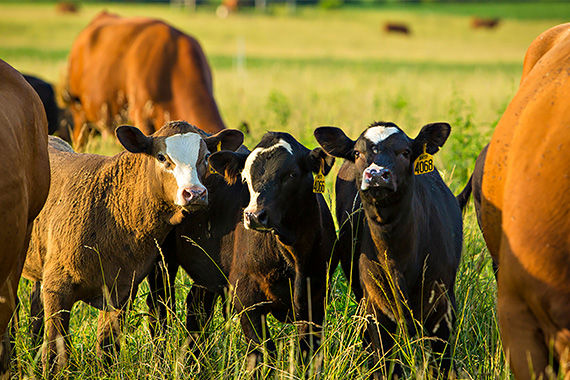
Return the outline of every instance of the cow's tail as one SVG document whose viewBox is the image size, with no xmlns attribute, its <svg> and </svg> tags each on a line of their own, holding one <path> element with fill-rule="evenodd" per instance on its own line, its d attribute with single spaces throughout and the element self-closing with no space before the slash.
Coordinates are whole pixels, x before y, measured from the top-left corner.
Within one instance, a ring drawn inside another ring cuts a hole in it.
<svg viewBox="0 0 570 380">
<path fill-rule="evenodd" d="M 468 202 L 472 192 L 472 183 L 473 175 L 472 175 L 464 189 L 462 191 L 456 198 L 463 213 L 464 211 L 465 213 L 465 208 Z"/>
</svg>

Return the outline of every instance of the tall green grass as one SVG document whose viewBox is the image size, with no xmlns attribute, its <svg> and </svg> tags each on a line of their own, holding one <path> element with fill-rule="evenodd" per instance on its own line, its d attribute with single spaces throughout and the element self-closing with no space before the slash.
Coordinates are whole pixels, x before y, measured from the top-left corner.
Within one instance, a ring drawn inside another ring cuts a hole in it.
<svg viewBox="0 0 570 380">
<path fill-rule="evenodd" d="M 236 127 L 245 120 L 252 130 L 245 143 L 252 147 L 268 129 L 288 131 L 308 147 L 317 146 L 311 132 L 320 125 L 336 125 L 354 139 L 370 123 L 377 120 L 394 121 L 413 137 L 426 122 L 447 121 L 453 126 L 450 138 L 436 158 L 436 165 L 455 194 L 466 184 L 478 152 L 488 140 L 492 130 L 518 86 L 525 50 L 536 35 L 570 16 L 565 5 L 545 3 L 520 5 L 520 8 L 498 4 L 471 5 L 352 7 L 330 11 L 300 6 L 293 15 L 276 6 L 263 15 L 250 10 L 218 20 L 210 7 L 191 13 L 166 6 L 103 3 L 82 5 L 79 15 L 57 15 L 54 3 L 0 3 L 0 57 L 20 70 L 43 77 L 63 88 L 67 55 L 74 38 L 96 13 L 104 8 L 120 14 L 159 17 L 198 37 L 213 67 L 216 100 L 228 127 Z M 182 272 L 176 279 L 176 310 L 167 331 L 158 339 L 151 339 L 147 321 L 147 283 L 143 283 L 128 315 L 118 362 L 107 369 L 95 357 L 97 311 L 80 302 L 72 309 L 71 330 L 73 344 L 68 378 L 149 379 L 248 379 L 245 340 L 229 304 L 218 304 L 213 321 L 206 328 L 198 351 L 187 346 L 183 302 L 192 281 Z M 465 216 L 463 257 L 457 278 L 457 323 L 451 343 L 459 379 L 511 379 L 502 351 L 495 310 L 496 288 L 489 257 L 475 221 L 472 209 Z M 361 336 L 365 327 L 362 305 L 357 304 L 340 269 L 336 271 L 329 288 L 322 346 L 314 354 L 315 362 L 322 362 L 322 371 L 315 373 L 313 368 L 302 368 L 295 359 L 298 348 L 295 327 L 270 320 L 271 334 L 279 347 L 277 357 L 268 359 L 259 372 L 261 378 L 294 379 L 366 379 L 370 375 L 369 352 L 362 347 Z M 16 351 L 13 361 L 14 377 L 39 378 L 40 347 L 33 344 L 29 331 L 29 281 L 22 280 L 19 292 L 23 307 L 16 335 Z M 421 336 L 402 336 L 397 337 L 398 349 L 397 357 L 409 378 L 432 379 L 426 367 L 430 360 L 429 340 Z M 468 24 L 473 14 L 502 17 L 504 21 L 496 31 L 473 31 Z M 382 34 L 381 25 L 388 20 L 406 22 L 413 28 L 411 37 Z M 91 152 L 113 154 L 121 149 L 117 142 L 95 138 L 86 149 Z M 334 212 L 333 178 L 340 166 L 338 162 L 327 178 L 326 196 Z"/>
</svg>

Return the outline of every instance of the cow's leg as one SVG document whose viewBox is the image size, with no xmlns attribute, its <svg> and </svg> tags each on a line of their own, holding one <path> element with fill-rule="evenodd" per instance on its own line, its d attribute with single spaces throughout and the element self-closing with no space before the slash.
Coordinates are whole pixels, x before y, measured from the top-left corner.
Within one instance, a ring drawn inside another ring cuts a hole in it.
<svg viewBox="0 0 570 380">
<path fill-rule="evenodd" d="M 535 316 L 524 301 L 516 294 L 509 293 L 505 287 L 499 286 L 498 295 L 498 315 L 501 331 L 501 335 L 504 349 L 509 357 L 511 368 L 517 380 L 530 380 L 539 377 L 540 374 L 544 374 L 549 363 L 549 348 L 546 343 L 544 335 Z M 503 266 L 499 278 L 499 282 L 505 273 L 507 268 Z M 534 374 L 530 370 L 532 367 Z"/>
<path fill-rule="evenodd" d="M 163 262 L 157 262 L 147 277 L 149 283 L 150 291 L 146 300 L 149 310 L 149 326 L 152 336 L 155 337 L 157 333 L 166 331 L 167 325 L 167 316 L 168 312 L 175 313 L 175 281 L 179 265 L 177 262 L 164 262 L 167 268 L 164 268 Z"/>
<path fill-rule="evenodd" d="M 44 331 L 44 308 L 42 299 L 41 282 L 37 281 L 34 285 L 31 296 L 31 302 L 30 311 L 32 322 L 32 334 L 33 342 L 34 346 L 38 346 L 42 343 Z"/>
<path fill-rule="evenodd" d="M 99 312 L 98 321 L 97 338 L 98 342 L 97 349 L 97 355 L 103 362 L 107 366 L 108 366 L 117 361 L 120 350 L 120 334 L 124 325 L 126 314 L 125 309 L 129 306 L 125 306 L 121 309 L 118 309 L 102 311 Z"/>
<path fill-rule="evenodd" d="M 17 302 L 17 281 L 13 281 L 9 277 L 0 289 L 0 379 L 8 379 L 10 376 L 10 371 L 9 369 L 12 347 L 10 340 L 10 321 L 16 309 Z"/>
<path fill-rule="evenodd" d="M 248 370 L 251 372 L 262 362 L 263 356 L 258 346 L 264 342 L 267 350 L 271 353 L 274 353 L 276 349 L 274 342 L 270 339 L 268 326 L 266 322 L 266 300 L 257 285 L 245 277 L 241 277 L 237 283 L 233 302 L 235 310 L 240 316 L 240 321 L 243 332 L 248 342 Z"/>
<path fill-rule="evenodd" d="M 373 306 L 369 305 L 367 308 L 368 315 L 367 320 L 367 334 L 365 334 L 365 343 L 367 346 L 372 345 L 373 351 L 372 360 L 368 363 L 376 367 L 378 363 L 383 363 L 373 373 L 374 380 L 381 379 L 403 378 L 403 370 L 399 363 L 395 360 L 391 360 L 394 355 L 393 348 L 395 343 L 393 337 L 397 329 L 396 324 L 380 313 L 377 313 Z M 386 360 L 390 360 L 391 364 L 386 365 Z M 368 338 L 371 341 L 367 342 Z"/>
<path fill-rule="evenodd" d="M 44 282 L 43 297 L 45 308 L 45 324 L 47 331 L 47 346 L 43 352 L 44 372 L 50 373 L 57 373 L 68 365 L 68 355 L 67 342 L 69 329 L 70 311 L 73 305 L 73 300 L 69 293 L 64 289 L 47 289 Z"/>
<path fill-rule="evenodd" d="M 428 335 L 435 338 L 430 341 L 432 350 L 437 363 L 435 370 L 439 373 L 439 378 L 448 378 L 448 374 L 452 367 L 452 361 L 451 346 L 449 341 L 456 318 L 455 311 L 455 296 L 453 291 L 447 291 L 445 286 L 436 281 L 424 294 L 424 300 L 428 300 L 422 309 L 429 315 L 425 318 L 424 327 Z"/>
<path fill-rule="evenodd" d="M 193 285 L 189 292 L 186 299 L 186 327 L 190 335 L 193 342 L 198 342 L 205 326 L 210 320 L 212 316 L 218 295 L 203 288 Z"/>
</svg>

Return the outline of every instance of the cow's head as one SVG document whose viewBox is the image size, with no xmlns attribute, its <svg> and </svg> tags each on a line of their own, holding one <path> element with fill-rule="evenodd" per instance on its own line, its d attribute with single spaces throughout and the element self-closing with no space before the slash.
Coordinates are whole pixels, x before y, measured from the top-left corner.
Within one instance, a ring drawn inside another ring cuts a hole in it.
<svg viewBox="0 0 570 380">
<path fill-rule="evenodd" d="M 223 130 L 216 134 L 209 136 L 197 128 L 185 122 L 177 121 L 167 123 L 159 130 L 150 136 L 146 136 L 136 127 L 124 125 L 116 128 L 116 135 L 121 144 L 131 153 L 142 154 L 149 158 L 147 169 L 150 182 L 150 191 L 160 197 L 164 197 L 166 201 L 187 210 L 194 210 L 208 205 L 208 192 L 203 183 L 204 178 L 208 175 L 208 160 L 210 153 L 222 149 L 235 150 L 243 143 L 243 135 L 240 131 L 228 129 Z"/>
<path fill-rule="evenodd" d="M 324 175 L 328 174 L 334 162 L 334 158 L 328 155 L 320 148 L 309 150 L 287 133 L 270 132 L 264 135 L 260 143 L 248 154 L 242 154 L 231 152 L 219 152 L 212 155 L 210 159 L 212 167 L 224 175 L 229 184 L 240 179 L 247 184 L 250 197 L 249 203 L 244 212 L 244 224 L 247 229 L 254 229 L 260 231 L 274 231 L 286 243 L 291 241 L 292 237 L 290 232 L 296 219 L 305 209 L 313 194 L 313 174 L 321 171 Z"/>
<path fill-rule="evenodd" d="M 379 122 L 370 126 L 354 141 L 347 137 L 341 129 L 333 127 L 321 127 L 316 129 L 314 133 L 318 142 L 328 154 L 354 162 L 356 171 L 355 176 L 362 199 L 378 205 L 385 205 L 393 203 L 407 192 L 414 175 L 413 163 L 423 151 L 424 145 L 428 154 L 435 154 L 448 138 L 451 129 L 448 123 L 436 123 L 425 125 L 415 139 L 409 138 L 399 127 L 392 123 Z"/>
</svg>

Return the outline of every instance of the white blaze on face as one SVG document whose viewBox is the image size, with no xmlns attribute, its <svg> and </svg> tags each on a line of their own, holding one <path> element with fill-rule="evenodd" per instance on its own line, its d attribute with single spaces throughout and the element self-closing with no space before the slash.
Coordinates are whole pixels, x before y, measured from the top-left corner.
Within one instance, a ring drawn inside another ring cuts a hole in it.
<svg viewBox="0 0 570 380">
<path fill-rule="evenodd" d="M 367 190 L 370 186 L 369 182 L 367 180 L 366 182 L 367 172 L 368 172 L 372 170 L 380 171 L 385 168 L 374 163 L 373 163 L 365 169 L 362 176 L 361 183 L 361 190 Z"/>
<path fill-rule="evenodd" d="M 369 128 L 365 133 L 364 137 L 370 141 L 375 145 L 386 139 L 393 134 L 401 131 L 397 128 L 393 127 L 378 126 Z"/>
<path fill-rule="evenodd" d="M 178 186 L 177 196 L 175 204 L 184 206 L 188 203 L 183 196 L 183 191 L 187 189 L 205 189 L 198 176 L 197 165 L 201 146 L 202 138 L 196 133 L 185 133 L 170 136 L 165 139 L 166 153 L 175 165 L 172 171 Z"/>
<path fill-rule="evenodd" d="M 260 147 L 253 150 L 248 156 L 244 165 L 244 168 L 241 173 L 242 181 L 247 183 L 250 195 L 250 201 L 247 207 L 243 212 L 255 212 L 257 208 L 257 200 L 259 196 L 259 192 L 254 191 L 251 175 L 251 169 L 253 162 L 257 159 L 260 154 L 269 152 L 279 148 L 283 148 L 287 150 L 289 154 L 293 155 L 293 151 L 291 145 L 281 138 L 276 144 L 270 147 L 266 148 L 262 148 Z"/>
</svg>

